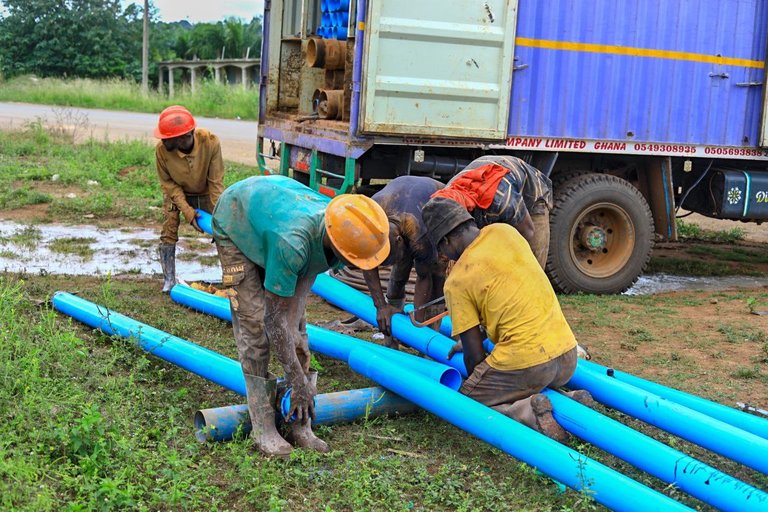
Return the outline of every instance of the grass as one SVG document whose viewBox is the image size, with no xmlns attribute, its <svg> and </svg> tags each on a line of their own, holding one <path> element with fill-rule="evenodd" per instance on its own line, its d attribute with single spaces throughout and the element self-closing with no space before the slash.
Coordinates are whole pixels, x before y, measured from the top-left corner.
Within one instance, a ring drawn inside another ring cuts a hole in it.
<svg viewBox="0 0 768 512">
<path fill-rule="evenodd" d="M 689 224 L 678 218 L 677 223 L 678 234 L 681 239 L 686 240 L 696 240 L 717 242 L 724 243 L 732 243 L 738 241 L 743 240 L 746 234 L 745 230 L 741 228 L 733 228 L 728 230 L 712 231 L 704 229 L 694 224 Z"/>
<path fill-rule="evenodd" d="M 156 292 L 156 282 L 138 279 L 110 280 L 46 276 L 27 281 L 8 275 L 0 279 L 0 321 L 9 328 L 0 333 L 0 412 L 5 420 L 0 425 L 0 504 L 4 509 L 41 510 L 185 509 L 190 510 L 490 510 L 503 504 L 514 509 L 532 507 L 537 510 L 589 510 L 578 493 L 558 494 L 556 486 L 526 467 L 428 414 L 366 420 L 353 424 L 318 428 L 335 450 L 326 456 L 298 451 L 288 461 L 268 460 L 255 453 L 247 440 L 214 445 L 198 445 L 193 436 L 191 417 L 196 408 L 240 403 L 243 399 L 137 350 L 131 343 L 101 335 L 46 308 L 39 309 L 32 303 L 59 288 L 77 290 L 86 298 L 129 312 L 136 318 L 235 358 L 230 325 L 186 310 Z M 365 380 L 350 373 L 343 364 L 317 356 L 323 369 L 321 392 L 369 385 Z"/>
<path fill-rule="evenodd" d="M 95 251 L 90 245 L 97 242 L 96 238 L 88 237 L 63 237 L 55 239 L 51 242 L 49 247 L 51 251 L 66 254 L 73 254 L 85 259 L 91 258 Z"/>
<path fill-rule="evenodd" d="M 229 86 L 208 81 L 199 82 L 195 95 L 187 88 L 177 86 L 175 96 L 171 98 L 153 91 L 146 95 L 142 94 L 138 83 L 127 80 L 108 80 L 41 78 L 30 76 L 23 76 L 4 81 L 0 78 L 0 101 L 12 101 L 75 107 L 81 107 L 154 113 L 158 113 L 169 105 L 182 104 L 197 116 L 255 120 L 258 116 L 258 91 L 255 87 L 245 90 L 240 86 Z"/>
<path fill-rule="evenodd" d="M 6 237 L 0 237 L 0 244 L 4 245 L 8 243 L 11 243 L 19 247 L 27 249 L 34 249 L 42 239 L 42 233 L 36 226 L 26 226 L 25 227 L 17 229 L 14 233 Z"/>
<path fill-rule="evenodd" d="M 39 123 L 32 123 L 24 131 L 0 133 L 0 210 L 13 210 L 43 203 L 48 206 L 38 221 L 81 222 L 86 218 L 90 222 L 103 223 L 129 221 L 133 223 L 158 223 L 162 221 L 162 195 L 156 173 L 153 146 L 141 141 L 126 141 L 108 142 L 91 139 L 81 144 L 74 144 L 71 137 L 60 133 L 55 129 L 47 130 Z M 225 162 L 225 186 L 257 173 L 257 168 L 240 164 Z"/>
<path fill-rule="evenodd" d="M 296 450 L 289 460 L 268 460 L 255 453 L 247 440 L 201 446 L 194 438 L 191 418 L 196 409 L 243 402 L 243 398 L 147 354 L 125 340 L 107 337 L 37 303 L 59 289 L 77 291 L 81 296 L 235 359 L 236 352 L 229 324 L 184 309 L 159 292 L 157 281 L 139 277 L 103 278 L 3 274 L 0 280 L 0 353 L 0 451 L 0 505 L 4 510 L 55 510 L 499 510 L 578 511 L 601 509 L 585 493 L 559 492 L 557 486 L 531 469 L 429 414 L 419 413 L 398 418 L 378 418 L 316 429 L 334 450 L 326 456 Z M 648 297 L 563 296 L 563 308 L 579 340 L 587 341 L 600 362 L 617 356 L 620 369 L 713 398 L 737 390 L 743 402 L 758 403 L 767 390 L 765 339 L 744 340 L 738 347 L 749 347 L 751 356 L 739 358 L 731 354 L 702 369 L 693 359 L 698 352 L 679 333 L 692 330 L 687 317 L 702 306 L 690 306 L 690 297 L 682 294 L 663 298 L 664 308 Z M 630 419 L 628 424 L 755 486 L 766 484 L 753 471 Z M 574 440 L 571 447 L 695 508 L 702 504 L 587 444 Z M 316 354 L 321 393 L 372 385 L 339 362 Z M 740 309 L 747 320 L 720 314 L 719 323 L 734 331 L 756 330 L 766 320 L 746 312 L 742 294 L 719 294 L 717 307 Z M 344 315 L 318 299 L 309 301 L 308 320 L 315 323 Z M 636 352 L 614 351 L 612 347 L 625 336 L 637 342 Z M 735 382 L 748 382 L 755 395 L 744 397 Z M 596 329 L 591 320 L 600 314 L 614 321 Z M 767 300 L 768 293 L 756 292 L 755 299 Z M 272 370 L 282 373 L 273 360 Z"/>
</svg>

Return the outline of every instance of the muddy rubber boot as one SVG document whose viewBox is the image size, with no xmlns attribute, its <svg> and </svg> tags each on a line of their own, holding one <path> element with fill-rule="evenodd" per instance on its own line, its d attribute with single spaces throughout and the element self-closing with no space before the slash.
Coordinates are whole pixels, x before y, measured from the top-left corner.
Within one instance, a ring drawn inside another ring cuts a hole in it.
<svg viewBox="0 0 768 512">
<path fill-rule="evenodd" d="M 296 422 L 291 425 L 291 437 L 296 446 L 307 448 L 323 453 L 328 453 L 330 449 L 327 443 L 315 436 L 311 428 L 311 420 L 304 424 Z M 310 369 L 309 379 L 312 384 L 316 388 L 318 372 Z"/>
<path fill-rule="evenodd" d="M 251 418 L 252 428 L 251 437 L 261 453 L 267 456 L 287 457 L 292 452 L 292 447 L 278 432 L 275 423 L 276 409 L 275 411 L 276 381 L 275 377 L 268 379 L 247 374 L 244 374 L 246 385 L 249 413 Z"/>
<path fill-rule="evenodd" d="M 566 442 L 569 438 L 569 434 L 557 423 L 552 414 L 553 408 L 550 400 L 543 394 L 532 395 L 530 404 L 534 414 L 538 431 L 551 438 L 561 443 Z"/>
<path fill-rule="evenodd" d="M 175 272 L 175 254 L 176 244 L 161 244 L 159 247 L 159 256 L 164 278 L 164 282 L 162 292 L 169 293 L 176 283 Z"/>
<path fill-rule="evenodd" d="M 595 408 L 596 403 L 591 394 L 586 390 L 573 390 L 575 391 L 564 392 L 563 394 L 576 401 L 583 405 L 593 409 Z"/>
</svg>

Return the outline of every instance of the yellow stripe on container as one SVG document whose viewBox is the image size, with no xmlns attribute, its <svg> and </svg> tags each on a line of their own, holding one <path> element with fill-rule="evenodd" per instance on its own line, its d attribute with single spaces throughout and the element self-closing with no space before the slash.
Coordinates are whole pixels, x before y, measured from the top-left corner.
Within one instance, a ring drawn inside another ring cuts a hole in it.
<svg viewBox="0 0 768 512">
<path fill-rule="evenodd" d="M 599 53 L 668 59 L 726 65 L 740 66 L 752 68 L 763 68 L 765 64 L 761 61 L 747 59 L 724 57 L 713 55 L 654 49 L 574 42 L 536 39 L 519 37 L 515 40 L 518 46 L 573 51 Z"/>
</svg>

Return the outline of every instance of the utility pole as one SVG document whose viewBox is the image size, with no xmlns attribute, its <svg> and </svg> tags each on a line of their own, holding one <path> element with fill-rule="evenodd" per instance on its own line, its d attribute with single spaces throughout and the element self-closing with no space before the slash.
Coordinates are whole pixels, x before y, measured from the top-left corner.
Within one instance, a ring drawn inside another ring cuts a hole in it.
<svg viewBox="0 0 768 512">
<path fill-rule="evenodd" d="M 142 93 L 146 95 L 148 92 L 148 60 L 149 38 L 149 0 L 144 0 L 143 34 L 142 55 Z"/>
</svg>

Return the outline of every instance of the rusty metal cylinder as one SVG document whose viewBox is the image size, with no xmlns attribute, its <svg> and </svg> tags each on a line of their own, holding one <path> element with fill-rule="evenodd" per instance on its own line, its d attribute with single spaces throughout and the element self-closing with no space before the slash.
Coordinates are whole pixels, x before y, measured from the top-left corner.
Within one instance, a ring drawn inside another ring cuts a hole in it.
<svg viewBox="0 0 768 512">
<path fill-rule="evenodd" d="M 319 101 L 317 111 L 319 118 L 332 120 L 341 118 L 343 99 L 343 90 L 320 90 Z"/>
<path fill-rule="evenodd" d="M 346 61 L 346 43 L 333 39 L 323 39 L 313 38 L 308 41 L 306 52 L 306 64 L 311 67 L 322 68 L 329 70 L 344 69 Z"/>
</svg>

